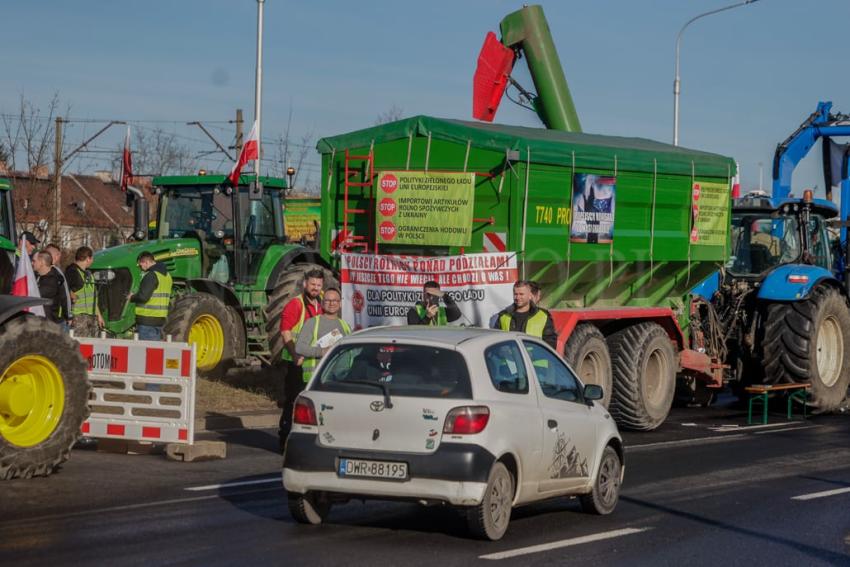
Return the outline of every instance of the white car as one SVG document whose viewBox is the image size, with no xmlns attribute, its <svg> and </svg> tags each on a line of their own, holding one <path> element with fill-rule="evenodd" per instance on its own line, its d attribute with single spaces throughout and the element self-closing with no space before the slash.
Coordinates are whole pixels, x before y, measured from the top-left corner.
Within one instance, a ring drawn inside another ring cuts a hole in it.
<svg viewBox="0 0 850 567">
<path fill-rule="evenodd" d="M 594 514 L 608 514 L 616 507 L 624 471 L 623 444 L 613 419 L 601 403 L 601 386 L 583 385 L 561 357 L 542 341 L 526 334 L 457 327 L 384 327 L 358 332 L 343 339 L 324 357 L 310 383 L 295 403 L 292 429 L 284 455 L 283 480 L 293 518 L 302 523 L 321 524 L 333 503 L 355 498 L 417 501 L 428 504 L 441 503 L 465 509 L 472 534 L 493 540 L 501 538 L 508 526 L 512 507 L 554 497 L 578 495 L 583 509 Z"/>
</svg>

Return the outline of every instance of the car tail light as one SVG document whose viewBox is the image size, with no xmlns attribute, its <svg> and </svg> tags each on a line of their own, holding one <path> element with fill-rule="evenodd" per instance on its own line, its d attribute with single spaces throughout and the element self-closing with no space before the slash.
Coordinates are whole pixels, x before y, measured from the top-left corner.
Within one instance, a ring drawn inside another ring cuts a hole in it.
<svg viewBox="0 0 850 567">
<path fill-rule="evenodd" d="M 293 411 L 293 421 L 295 424 L 306 425 L 318 425 L 314 404 L 310 399 L 302 397 L 298 397 L 295 403 Z"/>
<path fill-rule="evenodd" d="M 484 406 L 465 406 L 452 409 L 447 415 L 445 420 L 443 433 L 454 434 L 477 434 L 484 430 L 489 420 L 490 414 L 489 408 Z"/>
</svg>

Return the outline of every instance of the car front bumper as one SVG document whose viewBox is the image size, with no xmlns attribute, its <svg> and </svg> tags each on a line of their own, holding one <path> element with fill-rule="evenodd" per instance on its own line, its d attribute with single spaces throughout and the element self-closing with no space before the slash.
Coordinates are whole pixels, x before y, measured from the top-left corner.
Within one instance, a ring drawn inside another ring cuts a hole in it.
<svg viewBox="0 0 850 567">
<path fill-rule="evenodd" d="M 291 433 L 288 439 L 284 460 L 283 482 L 287 491 L 301 494 L 311 491 L 321 491 L 379 499 L 403 499 L 447 502 L 453 505 L 477 505 L 482 501 L 490 471 L 495 460 L 495 456 L 482 447 L 474 444 L 442 443 L 434 453 L 424 454 L 378 452 L 325 447 L 318 444 L 316 434 Z M 340 457 L 348 458 L 387 461 L 400 461 L 408 463 L 409 478 L 403 481 L 379 480 L 337 476 L 338 461 Z"/>
</svg>

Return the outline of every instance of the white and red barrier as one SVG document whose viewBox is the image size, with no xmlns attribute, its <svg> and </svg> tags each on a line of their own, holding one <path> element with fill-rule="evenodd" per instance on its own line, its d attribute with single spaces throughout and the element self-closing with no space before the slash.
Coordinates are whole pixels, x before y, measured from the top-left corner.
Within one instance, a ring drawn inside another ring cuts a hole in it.
<svg viewBox="0 0 850 567">
<path fill-rule="evenodd" d="M 154 442 L 194 444 L 194 422 L 196 367 L 195 346 L 185 343 L 115 339 L 76 338 L 80 343 L 80 352 L 89 364 L 89 380 L 92 384 L 92 396 L 89 401 L 90 417 L 83 423 L 82 434 L 92 437 Z"/>
</svg>

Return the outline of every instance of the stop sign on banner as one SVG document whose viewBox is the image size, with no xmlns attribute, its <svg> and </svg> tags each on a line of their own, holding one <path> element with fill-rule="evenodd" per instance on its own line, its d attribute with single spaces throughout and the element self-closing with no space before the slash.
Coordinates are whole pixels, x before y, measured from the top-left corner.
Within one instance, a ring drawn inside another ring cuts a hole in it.
<svg viewBox="0 0 850 567">
<path fill-rule="evenodd" d="M 380 188 L 385 192 L 388 193 L 393 193 L 398 187 L 398 179 L 395 175 L 391 174 L 387 174 L 382 177 L 380 184 Z"/>
<path fill-rule="evenodd" d="M 396 227 L 394 223 L 390 221 L 385 221 L 380 224 L 379 230 L 381 238 L 385 241 L 392 241 L 395 237 L 397 232 Z"/>
<path fill-rule="evenodd" d="M 379 204 L 379 211 L 382 216 L 391 216 L 395 214 L 397 210 L 397 205 L 396 201 L 388 197 L 381 200 Z"/>
</svg>

